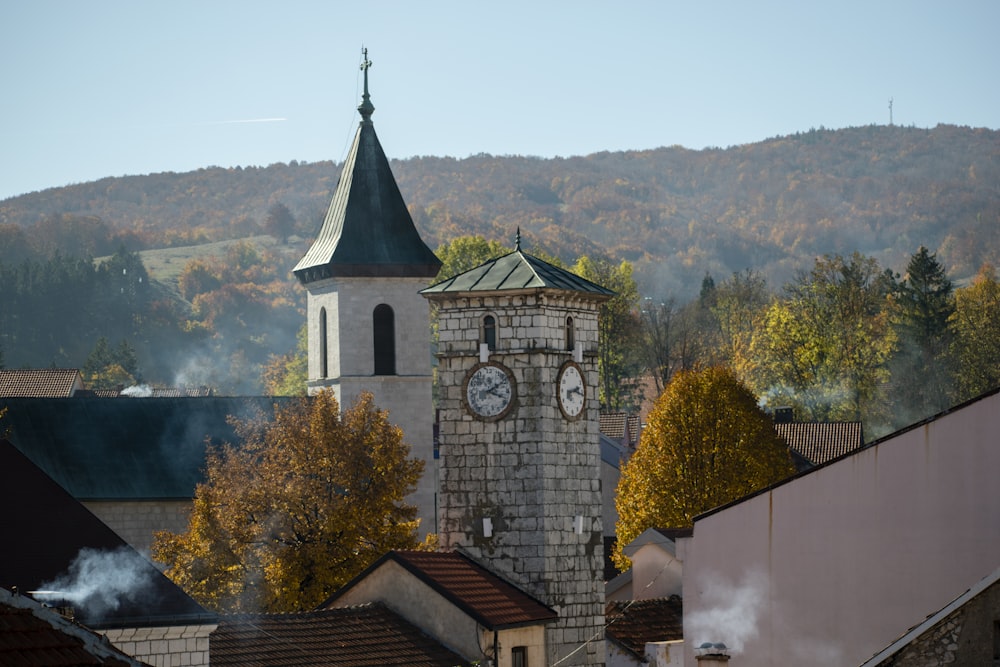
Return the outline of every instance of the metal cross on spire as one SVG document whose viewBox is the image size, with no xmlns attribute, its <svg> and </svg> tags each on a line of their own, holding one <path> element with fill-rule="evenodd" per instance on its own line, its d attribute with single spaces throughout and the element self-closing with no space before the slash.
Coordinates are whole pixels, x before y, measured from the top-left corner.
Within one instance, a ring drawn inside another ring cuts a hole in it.
<svg viewBox="0 0 1000 667">
<path fill-rule="evenodd" d="M 362 52 L 363 59 L 360 68 L 363 73 L 364 81 L 362 105 L 359 105 L 358 110 L 361 114 L 364 122 L 370 122 L 371 116 L 375 109 L 374 105 L 371 102 L 368 87 L 368 71 L 371 67 L 373 63 L 368 58 L 368 52 L 367 48 L 363 47 Z"/>
</svg>

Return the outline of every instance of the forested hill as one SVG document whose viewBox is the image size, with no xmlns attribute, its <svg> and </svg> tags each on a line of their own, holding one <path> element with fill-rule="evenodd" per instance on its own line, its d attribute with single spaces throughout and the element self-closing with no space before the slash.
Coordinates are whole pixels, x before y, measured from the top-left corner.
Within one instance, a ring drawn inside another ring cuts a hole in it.
<svg viewBox="0 0 1000 667">
<path fill-rule="evenodd" d="M 393 161 L 393 169 L 419 229 L 432 247 L 458 236 L 477 234 L 509 244 L 519 226 L 527 245 L 570 260 L 584 253 L 632 261 L 645 294 L 688 296 L 696 291 L 706 271 L 720 278 L 748 267 L 758 270 L 776 287 L 821 255 L 859 251 L 900 272 L 920 244 L 931 249 L 957 282 L 971 276 L 983 262 L 1000 263 L 1000 131 L 941 125 L 931 130 L 888 126 L 813 131 L 725 149 L 690 150 L 675 147 L 551 159 L 481 155 L 463 159 L 422 157 Z M 258 235 L 271 205 L 280 201 L 292 212 L 300 237 L 316 234 L 338 176 L 339 164 L 293 162 L 289 164 L 111 178 L 24 195 L 0 202 L 0 262 L 18 261 L 30 253 L 44 256 L 54 251 L 108 255 L 123 242 L 131 250 L 202 243 Z"/>
</svg>

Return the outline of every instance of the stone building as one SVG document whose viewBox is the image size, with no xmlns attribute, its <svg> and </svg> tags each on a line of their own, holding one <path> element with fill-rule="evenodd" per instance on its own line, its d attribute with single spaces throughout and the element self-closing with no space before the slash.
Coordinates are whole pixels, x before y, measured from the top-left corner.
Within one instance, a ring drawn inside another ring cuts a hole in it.
<svg viewBox="0 0 1000 667">
<path fill-rule="evenodd" d="M 439 348 L 440 543 L 442 547 L 460 549 L 557 611 L 560 618 L 546 628 L 546 655 L 528 659 L 530 664 L 604 664 L 603 632 L 604 598 L 596 353 L 598 339 L 597 318 L 600 305 L 612 295 L 610 291 L 521 251 L 519 237 L 513 252 L 422 291 L 438 308 Z"/>
<path fill-rule="evenodd" d="M 418 235 L 370 119 L 374 111 L 368 91 L 369 61 L 364 62 L 364 97 L 358 109 L 362 118 L 323 224 L 312 246 L 293 270 L 307 290 L 308 389 L 311 394 L 325 388 L 331 388 L 344 409 L 362 392 L 372 392 L 379 407 L 389 411 L 389 419 L 401 428 L 414 456 L 426 461 L 424 475 L 409 501 L 417 505 L 423 532 L 434 532 L 435 478 L 433 451 L 433 418 L 429 310 L 419 293 L 439 271 L 441 262 Z"/>
</svg>

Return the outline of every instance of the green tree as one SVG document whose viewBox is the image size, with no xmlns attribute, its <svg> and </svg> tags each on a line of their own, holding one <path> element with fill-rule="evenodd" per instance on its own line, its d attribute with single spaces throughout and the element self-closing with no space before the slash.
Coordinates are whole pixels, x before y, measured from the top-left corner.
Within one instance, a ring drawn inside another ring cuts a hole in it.
<svg viewBox="0 0 1000 667">
<path fill-rule="evenodd" d="M 417 547 L 416 508 L 404 502 L 404 497 L 415 488 L 424 462 L 410 458 L 401 430 L 388 421 L 387 413 L 374 405 L 371 394 L 363 393 L 343 415 L 333 393 L 325 390 L 311 399 L 302 398 L 275 410 L 275 420 L 233 421 L 243 444 L 209 450 L 205 482 L 198 485 L 186 533 L 157 532 L 153 547 L 153 558 L 167 565 L 166 574 L 205 607 L 222 612 L 285 612 L 310 610 L 388 550 Z"/>
<path fill-rule="evenodd" d="M 264 228 L 266 232 L 281 244 L 285 244 L 289 236 L 294 232 L 296 223 L 295 219 L 291 212 L 285 204 L 279 201 L 274 203 L 269 208 L 265 220 Z"/>
<path fill-rule="evenodd" d="M 135 383 L 139 374 L 137 357 L 134 348 L 125 340 L 120 341 L 119 345 L 113 349 L 106 338 L 102 336 L 97 341 L 93 349 L 81 369 L 81 373 L 86 384 L 90 389 L 113 389 L 120 386 L 128 386 Z"/>
<path fill-rule="evenodd" d="M 715 337 L 718 342 L 719 363 L 726 363 L 744 382 L 750 382 L 755 357 L 751 352 L 751 344 L 754 337 L 763 324 L 764 317 L 771 299 L 765 279 L 758 271 L 747 269 L 742 272 L 737 272 L 715 289 L 711 310 L 716 327 Z"/>
<path fill-rule="evenodd" d="M 308 352 L 307 325 L 303 323 L 297 334 L 296 349 L 283 355 L 273 355 L 263 370 L 263 384 L 268 395 L 275 396 L 305 396 L 307 392 L 308 370 Z"/>
<path fill-rule="evenodd" d="M 435 253 L 442 262 L 441 268 L 435 282 L 441 281 L 464 272 L 491 260 L 506 254 L 511 251 L 495 240 L 488 240 L 481 236 L 461 236 L 440 245 Z"/>
<path fill-rule="evenodd" d="M 624 261 L 617 265 L 606 259 L 592 259 L 585 255 L 579 258 L 571 270 L 584 278 L 614 291 L 616 295 L 601 305 L 598 327 L 598 358 L 600 402 L 602 409 L 615 411 L 633 409 L 643 400 L 636 380 L 643 368 L 642 329 L 639 317 L 639 295 L 631 263 Z"/>
<path fill-rule="evenodd" d="M 751 351 L 755 361 L 752 386 L 758 394 L 764 395 L 768 405 L 792 405 L 800 417 L 819 421 L 838 420 L 866 421 L 876 431 L 884 425 L 886 407 L 883 390 L 889 376 L 888 364 L 896 347 L 897 337 L 890 320 L 890 306 L 894 283 L 892 274 L 881 271 L 876 260 L 854 253 L 851 257 L 827 256 L 817 259 L 811 272 L 801 274 L 785 288 L 786 296 L 772 304 L 765 314 L 764 326 L 753 339 Z"/>
<path fill-rule="evenodd" d="M 922 246 L 910 259 L 904 279 L 899 282 L 896 292 L 896 329 L 899 339 L 898 350 L 892 362 L 892 394 L 895 405 L 895 427 L 901 427 L 947 408 L 951 399 L 951 382 L 952 374 L 950 353 L 952 333 L 949 320 L 955 309 L 953 286 L 944 268 L 926 248 Z"/>
<path fill-rule="evenodd" d="M 1000 386 L 1000 289 L 995 268 L 984 264 L 971 284 L 955 291 L 955 310 L 949 320 L 954 333 L 953 350 L 957 362 L 956 401 L 963 401 Z"/>
<path fill-rule="evenodd" d="M 732 501 L 781 480 L 794 472 L 787 446 L 776 433 L 770 417 L 759 409 L 756 398 L 729 368 L 717 366 L 693 371 L 682 371 L 676 374 L 651 411 L 637 450 L 623 467 L 615 498 L 619 519 L 616 527 L 617 543 L 613 556 L 616 565 L 623 570 L 630 564 L 621 549 L 645 530 L 652 527 L 669 528 L 690 526 L 698 514 Z"/>
</svg>

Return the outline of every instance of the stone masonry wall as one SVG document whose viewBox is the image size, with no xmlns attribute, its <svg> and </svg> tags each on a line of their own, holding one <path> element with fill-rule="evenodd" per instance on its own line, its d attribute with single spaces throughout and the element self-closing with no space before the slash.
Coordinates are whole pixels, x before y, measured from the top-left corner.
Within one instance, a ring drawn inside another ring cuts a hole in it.
<svg viewBox="0 0 1000 667">
<path fill-rule="evenodd" d="M 596 389 L 597 304 L 544 293 L 439 300 L 439 384 L 441 480 L 439 534 L 443 547 L 459 547 L 558 611 L 561 619 L 547 628 L 547 664 L 603 664 L 604 656 L 600 460 Z M 497 318 L 496 349 L 488 358 L 509 367 L 517 380 L 517 404 L 504 419 L 494 422 L 476 421 L 464 408 L 463 381 L 466 373 L 479 361 L 480 326 L 485 315 Z M 573 357 L 565 343 L 566 316 L 573 316 L 576 342 L 583 348 L 583 367 L 588 393 L 584 416 L 575 422 L 564 419 L 558 407 L 556 385 L 560 366 Z M 492 536 L 485 535 L 483 519 L 492 521 Z"/>
<path fill-rule="evenodd" d="M 154 531 L 163 530 L 178 533 L 186 531 L 192 505 L 192 500 L 130 501 L 83 501 L 84 506 L 108 526 L 132 547 L 142 554 L 150 554 Z"/>
<path fill-rule="evenodd" d="M 209 635 L 218 625 L 213 625 L 155 627 L 114 629 L 103 631 L 108 640 L 121 651 L 155 667 L 207 667 L 210 663 Z"/>
</svg>

